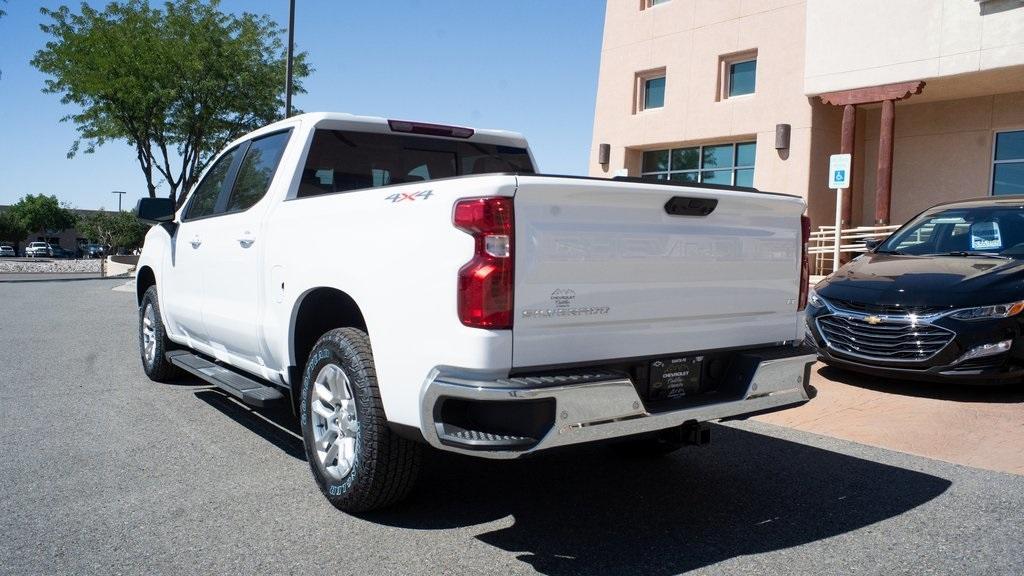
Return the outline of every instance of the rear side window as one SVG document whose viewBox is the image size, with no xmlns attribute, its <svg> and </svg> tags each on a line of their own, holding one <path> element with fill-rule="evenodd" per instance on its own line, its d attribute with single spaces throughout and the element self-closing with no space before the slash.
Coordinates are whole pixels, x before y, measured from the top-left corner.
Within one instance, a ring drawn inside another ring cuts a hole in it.
<svg viewBox="0 0 1024 576">
<path fill-rule="evenodd" d="M 223 188 L 232 166 L 239 152 L 239 148 L 237 147 L 222 155 L 209 170 L 194 192 L 187 212 L 185 216 L 186 220 L 212 215 L 215 211 L 217 200 Z"/>
<path fill-rule="evenodd" d="M 267 192 L 270 184 L 290 135 L 290 130 L 263 137 L 252 141 L 247 150 L 234 182 L 233 188 L 226 206 L 225 212 L 244 211 L 256 204 Z"/>
<path fill-rule="evenodd" d="M 416 182 L 463 175 L 510 172 L 534 173 L 533 167 L 526 149 L 522 148 L 407 135 L 354 132 L 322 129 L 316 131 L 303 170 L 298 197 L 307 197 L 321 194 Z"/>
</svg>

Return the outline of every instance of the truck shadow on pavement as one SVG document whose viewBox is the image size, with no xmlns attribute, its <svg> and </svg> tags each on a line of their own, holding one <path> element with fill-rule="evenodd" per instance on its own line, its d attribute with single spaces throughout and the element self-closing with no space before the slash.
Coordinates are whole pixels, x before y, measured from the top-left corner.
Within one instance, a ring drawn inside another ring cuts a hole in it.
<svg viewBox="0 0 1024 576">
<path fill-rule="evenodd" d="M 478 540 L 516 555 L 518 559 L 543 574 L 678 574 L 742 556 L 780 550 L 844 534 L 903 514 L 943 494 L 952 483 L 942 478 L 728 426 L 714 425 L 710 446 L 684 449 L 661 459 L 630 458 L 601 445 L 556 450 L 516 461 L 483 460 L 432 450 L 427 451 L 420 480 L 410 499 L 392 508 L 359 517 L 384 526 L 413 530 L 444 530 L 466 528 L 511 518 L 512 525 L 478 535 Z M 258 411 L 245 407 L 216 389 L 200 389 L 195 396 L 296 459 L 306 461 L 297 423 L 286 411 Z"/>
<path fill-rule="evenodd" d="M 892 379 L 885 379 L 844 370 L 821 364 L 817 369 L 818 375 L 827 380 L 875 391 L 916 397 L 974 403 L 1024 403 L 1024 384 L 1017 382 L 999 385 L 979 385 Z"/>
<path fill-rule="evenodd" d="M 520 461 L 488 461 L 432 452 L 416 492 L 405 505 L 363 518 L 386 525 L 419 530 L 439 530 L 471 526 L 512 516 L 512 525 L 479 535 L 479 540 L 516 555 L 543 574 L 677 574 L 741 556 L 779 550 L 847 533 L 905 513 L 941 495 L 952 483 L 937 477 L 726 426 L 714 426 L 710 447 L 690 448 L 660 460 L 639 460 L 614 455 L 607 447 L 593 446 L 570 452 L 551 453 Z"/>
<path fill-rule="evenodd" d="M 305 462 L 306 458 L 298 423 L 287 409 L 258 411 L 240 404 L 226 394 L 214 388 L 205 388 L 194 391 L 195 397 L 219 411 L 232 420 L 268 441 L 290 456 Z M 199 384 L 198 380 L 190 383 Z"/>
</svg>

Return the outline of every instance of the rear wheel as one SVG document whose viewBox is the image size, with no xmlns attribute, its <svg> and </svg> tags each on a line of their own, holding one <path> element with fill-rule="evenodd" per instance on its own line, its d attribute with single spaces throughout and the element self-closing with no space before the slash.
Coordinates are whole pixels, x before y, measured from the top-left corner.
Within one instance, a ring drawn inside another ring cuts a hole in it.
<svg viewBox="0 0 1024 576">
<path fill-rule="evenodd" d="M 167 360 L 165 354 L 168 350 L 172 349 L 172 345 L 166 334 L 161 318 L 156 285 L 148 287 L 144 295 L 139 310 L 139 342 L 141 359 L 145 373 L 152 380 L 159 382 L 165 382 L 175 379 L 179 374 L 179 369 Z"/>
<path fill-rule="evenodd" d="M 340 328 L 324 334 L 315 345 L 305 368 L 300 399 L 300 419 L 307 458 L 318 487 L 334 506 L 346 512 L 362 512 L 384 507 L 403 499 L 413 488 L 422 456 L 422 446 L 394 434 L 388 425 L 380 398 L 369 340 L 365 332 L 354 328 Z"/>
</svg>

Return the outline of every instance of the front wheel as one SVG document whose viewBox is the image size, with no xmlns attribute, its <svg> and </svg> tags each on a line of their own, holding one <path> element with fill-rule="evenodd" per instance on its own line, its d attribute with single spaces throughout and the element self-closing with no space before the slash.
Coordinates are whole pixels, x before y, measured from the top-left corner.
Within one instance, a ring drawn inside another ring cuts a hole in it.
<svg viewBox="0 0 1024 576">
<path fill-rule="evenodd" d="M 318 487 L 334 506 L 346 512 L 362 512 L 384 507 L 403 499 L 413 488 L 422 456 L 422 446 L 393 433 L 388 425 L 380 398 L 369 340 L 365 332 L 352 328 L 340 328 L 324 334 L 314 346 L 304 371 L 300 401 L 300 418 L 306 455 Z"/>
<path fill-rule="evenodd" d="M 144 294 L 139 310 L 139 342 L 141 359 L 145 373 L 152 380 L 159 382 L 166 382 L 178 377 L 179 369 L 167 360 L 165 354 L 172 346 L 167 336 L 161 317 L 157 295 L 157 289 L 155 285 L 149 287 Z"/>
</svg>

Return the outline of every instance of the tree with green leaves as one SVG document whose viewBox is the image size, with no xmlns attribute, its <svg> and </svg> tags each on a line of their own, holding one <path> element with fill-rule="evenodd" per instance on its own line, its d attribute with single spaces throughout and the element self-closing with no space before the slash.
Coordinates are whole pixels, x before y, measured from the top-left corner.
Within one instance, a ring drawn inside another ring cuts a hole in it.
<svg viewBox="0 0 1024 576">
<path fill-rule="evenodd" d="M 123 248 L 131 251 L 142 246 L 148 227 L 138 221 L 131 212 L 109 212 L 102 210 L 83 215 L 78 218 L 77 226 L 78 232 L 91 241 L 112 249 Z"/>
<path fill-rule="evenodd" d="M 28 230 L 24 226 L 19 219 L 14 216 L 10 210 L 0 211 L 0 241 L 12 243 L 18 243 L 24 240 L 28 234 Z"/>
<path fill-rule="evenodd" d="M 91 242 L 105 246 L 111 246 L 114 240 L 115 228 L 111 214 L 102 209 L 99 211 L 80 215 L 76 224 L 76 228 L 79 234 L 87 239 Z"/>
<path fill-rule="evenodd" d="M 55 234 L 74 226 L 76 218 L 73 213 L 61 204 L 55 196 L 36 195 L 28 194 L 3 212 L 18 222 L 26 234 L 41 232 L 49 234 Z M 24 239 L 24 234 L 20 239 Z"/>
<path fill-rule="evenodd" d="M 60 94 L 63 102 L 79 108 L 63 119 L 75 123 L 79 136 L 70 149 L 69 158 L 82 149 L 86 154 L 109 141 L 125 140 L 132 146 L 147 183 L 149 196 L 155 198 L 158 186 L 164 184 L 179 206 L 213 155 L 231 140 L 282 117 L 284 94 L 285 48 L 282 29 L 270 17 L 246 12 L 236 15 L 219 11 L 219 1 L 183 0 L 165 2 L 161 8 L 153 8 L 147 0 L 112 1 L 102 12 L 82 3 L 79 14 L 64 6 L 54 10 L 40 9 L 50 20 L 40 27 L 53 38 L 32 58 L 32 65 L 49 76 L 43 92 Z M 303 93 L 302 80 L 312 72 L 304 51 L 294 55 L 294 93 Z"/>
</svg>

